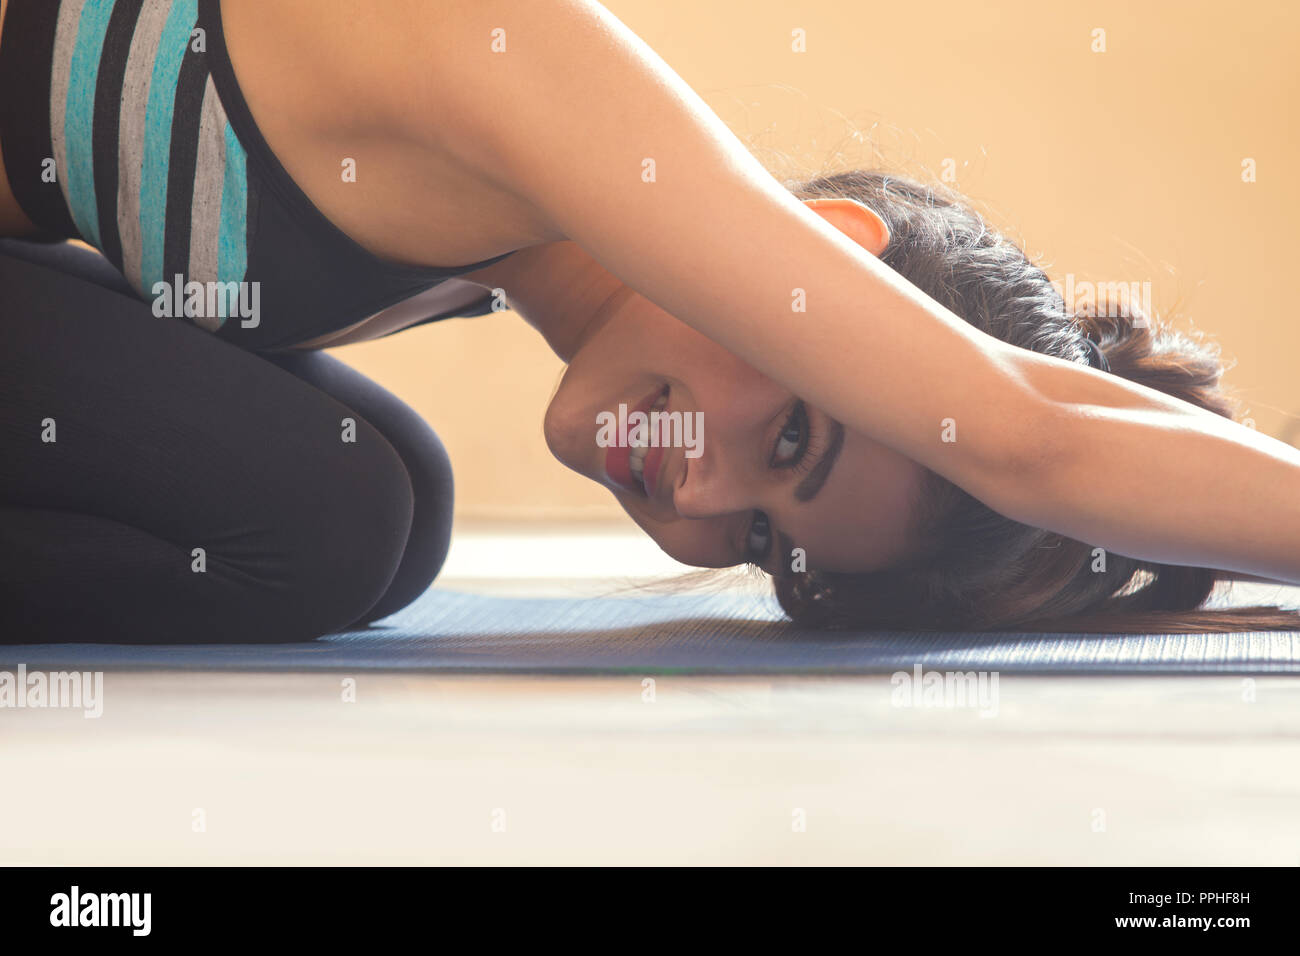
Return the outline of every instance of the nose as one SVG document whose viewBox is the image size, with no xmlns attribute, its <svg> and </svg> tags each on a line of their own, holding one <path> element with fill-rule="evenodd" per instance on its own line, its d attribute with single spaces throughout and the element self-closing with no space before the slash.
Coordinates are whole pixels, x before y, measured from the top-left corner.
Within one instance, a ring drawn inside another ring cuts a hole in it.
<svg viewBox="0 0 1300 956">
<path fill-rule="evenodd" d="M 702 454 L 696 458 L 683 458 L 684 475 L 673 492 L 673 505 L 678 515 L 683 518 L 702 519 L 728 515 L 758 507 L 757 496 L 747 483 L 742 470 L 736 466 L 735 457 L 715 443 L 704 442 L 702 446 Z"/>
</svg>

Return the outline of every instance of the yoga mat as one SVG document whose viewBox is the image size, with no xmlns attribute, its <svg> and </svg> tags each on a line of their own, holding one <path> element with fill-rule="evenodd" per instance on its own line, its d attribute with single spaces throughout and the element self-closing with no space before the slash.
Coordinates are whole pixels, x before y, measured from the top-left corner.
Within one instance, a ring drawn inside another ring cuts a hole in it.
<svg viewBox="0 0 1300 956">
<path fill-rule="evenodd" d="M 12 670 L 21 662 L 30 670 L 101 670 L 198 669 L 252 671 L 344 671 L 377 670 L 559 674 L 825 674 L 910 672 L 918 664 L 927 670 L 1044 673 L 1300 673 L 1300 632 L 1170 635 L 1001 634 L 986 633 L 833 633 L 802 630 L 783 621 L 773 599 L 732 593 L 636 595 L 583 599 L 494 597 L 433 588 L 405 610 L 364 630 L 330 635 L 313 642 L 275 645 L 0 645 L 0 669 Z M 1293 606 L 1300 603 L 1300 588 L 1268 587 L 1263 599 Z"/>
</svg>

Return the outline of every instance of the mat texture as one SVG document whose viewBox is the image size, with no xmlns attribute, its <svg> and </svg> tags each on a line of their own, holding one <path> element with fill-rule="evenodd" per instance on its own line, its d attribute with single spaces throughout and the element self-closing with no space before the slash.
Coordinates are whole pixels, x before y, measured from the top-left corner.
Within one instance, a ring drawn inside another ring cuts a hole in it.
<svg viewBox="0 0 1300 956">
<path fill-rule="evenodd" d="M 772 599 L 734 594 L 662 594 L 581 599 L 492 597 L 434 588 L 407 609 L 366 630 L 336 634 L 308 643 L 269 645 L 123 645 L 85 644 L 0 646 L 0 667 L 57 670 L 204 669 L 266 671 L 337 670 L 404 670 L 580 674 L 601 673 L 798 674 L 887 673 L 914 668 L 1039 673 L 1300 673 L 1300 632 L 1173 635 L 963 634 L 884 633 L 854 634 L 803 631 L 784 622 Z M 1260 598 L 1291 606 L 1300 605 L 1300 588 L 1270 587 Z"/>
</svg>

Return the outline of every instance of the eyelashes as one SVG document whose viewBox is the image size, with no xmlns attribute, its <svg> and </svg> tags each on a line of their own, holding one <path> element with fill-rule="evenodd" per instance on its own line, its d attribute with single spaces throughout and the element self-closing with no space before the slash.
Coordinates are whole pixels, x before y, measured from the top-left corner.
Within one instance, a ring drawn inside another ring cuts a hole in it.
<svg viewBox="0 0 1300 956">
<path fill-rule="evenodd" d="M 754 565 L 759 566 L 765 561 L 772 548 L 772 537 L 769 522 L 766 515 L 760 511 L 754 511 L 746 538 L 745 558 Z M 760 543 L 755 542 L 756 537 Z"/>
<path fill-rule="evenodd" d="M 773 467 L 786 468 L 791 467 L 801 460 L 806 449 L 808 434 L 806 409 L 801 402 L 797 402 L 783 425 L 772 450 L 768 464 Z M 783 454 L 782 450 L 786 445 L 793 446 Z"/>
<path fill-rule="evenodd" d="M 813 420 L 801 398 L 794 406 L 776 438 L 771 457 L 768 461 L 773 468 L 791 468 L 798 473 L 808 471 L 820 454 L 820 431 L 814 431 Z M 788 446 L 792 446 L 784 455 L 780 452 Z"/>
</svg>

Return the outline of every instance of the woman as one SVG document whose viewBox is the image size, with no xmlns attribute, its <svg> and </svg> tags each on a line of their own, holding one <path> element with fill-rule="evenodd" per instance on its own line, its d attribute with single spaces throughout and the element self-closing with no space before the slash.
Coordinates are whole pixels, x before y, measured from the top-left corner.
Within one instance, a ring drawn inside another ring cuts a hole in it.
<svg viewBox="0 0 1300 956">
<path fill-rule="evenodd" d="M 1275 609 L 1193 614 L 1221 570 L 1300 583 L 1300 451 L 1231 422 L 1212 353 L 1127 315 L 1071 316 L 1041 271 L 961 204 L 917 185 L 862 171 L 783 188 L 663 62 L 594 1 L 321 4 L 316 0 L 7 0 L 0 25 L 0 234 L 31 239 L 83 237 L 108 259 L 66 266 L 34 242 L 8 243 L 0 265 L 0 426 L 7 448 L 0 474 L 0 631 L 8 640 L 294 640 L 380 618 L 411 602 L 435 576 L 447 548 L 451 476 L 438 439 L 390 394 L 316 351 L 454 314 L 483 314 L 507 300 L 569 365 L 544 419 L 547 442 L 559 460 L 602 484 L 672 557 L 706 567 L 751 562 L 770 573 L 794 618 L 827 625 L 1075 629 L 1296 627 L 1297 615 Z M 605 447 L 595 424 L 620 407 L 686 415 L 704 424 L 701 449 Z"/>
</svg>

